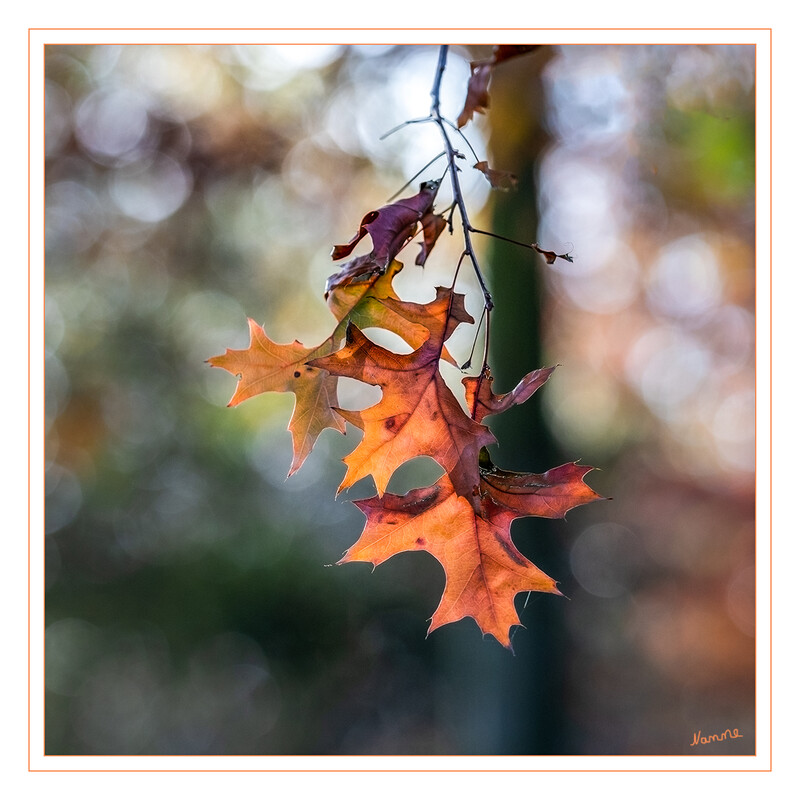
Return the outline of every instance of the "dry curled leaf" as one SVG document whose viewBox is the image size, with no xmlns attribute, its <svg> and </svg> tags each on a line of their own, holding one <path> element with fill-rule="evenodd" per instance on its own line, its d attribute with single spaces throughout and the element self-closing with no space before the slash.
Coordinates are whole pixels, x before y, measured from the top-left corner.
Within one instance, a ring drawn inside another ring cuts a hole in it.
<svg viewBox="0 0 800 800">
<path fill-rule="evenodd" d="M 510 172 L 490 168 L 487 161 L 480 161 L 475 164 L 474 168 L 482 172 L 486 177 L 492 187 L 504 191 L 516 188 L 518 184 L 518 180 L 517 176 Z"/>
<path fill-rule="evenodd" d="M 363 218 L 356 234 L 347 244 L 333 246 L 331 254 L 332 260 L 339 260 L 350 255 L 358 243 L 369 233 L 373 246 L 369 258 L 378 269 L 384 269 L 395 257 L 416 232 L 418 224 L 424 217 L 432 212 L 433 203 L 441 181 L 435 180 L 421 183 L 420 193 L 408 198 L 403 198 L 366 214 Z"/>
<path fill-rule="evenodd" d="M 472 119 L 474 113 L 484 113 L 489 107 L 490 99 L 488 90 L 493 68 L 499 63 L 506 61 L 511 58 L 534 50 L 541 45 L 495 45 L 491 58 L 470 62 L 470 77 L 468 82 L 467 93 L 464 106 L 457 120 L 457 127 L 461 128 Z"/>
<path fill-rule="evenodd" d="M 537 243 L 531 245 L 532 249 L 544 256 L 547 264 L 553 264 L 556 259 L 562 259 L 572 263 L 573 259 L 571 255 L 567 253 L 562 254 L 558 254 L 553 251 L 542 249 Z"/>
<path fill-rule="evenodd" d="M 511 392 L 500 395 L 494 393 L 492 387 L 493 379 L 489 370 L 485 370 L 480 376 L 472 377 L 467 377 L 462 380 L 466 393 L 467 405 L 476 421 L 481 422 L 486 416 L 501 413 L 514 405 L 521 404 L 531 397 L 549 378 L 556 368 L 550 367 L 533 371 L 524 377 Z"/>
<path fill-rule="evenodd" d="M 488 88 L 491 76 L 492 63 L 482 62 L 472 62 L 471 70 L 464 107 L 458 117 L 457 122 L 458 129 L 462 127 L 470 121 L 475 113 L 484 113 L 489 106 L 489 97 Z"/>
</svg>

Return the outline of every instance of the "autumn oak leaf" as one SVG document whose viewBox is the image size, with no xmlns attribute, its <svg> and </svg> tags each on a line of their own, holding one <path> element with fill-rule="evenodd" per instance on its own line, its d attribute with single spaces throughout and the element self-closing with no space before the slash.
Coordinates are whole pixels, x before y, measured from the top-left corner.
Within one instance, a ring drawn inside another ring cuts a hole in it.
<svg viewBox="0 0 800 800">
<path fill-rule="evenodd" d="M 439 179 L 421 183 L 420 192 L 410 198 L 403 198 L 391 204 L 384 206 L 365 215 L 356 234 L 347 244 L 334 246 L 331 256 L 334 261 L 349 256 L 360 241 L 369 233 L 373 246 L 371 253 L 366 256 L 358 266 L 365 271 L 371 262 L 379 270 L 384 270 L 416 232 L 419 222 L 432 212 L 433 203 L 440 184 Z"/>
<path fill-rule="evenodd" d="M 575 463 L 569 463 L 553 468 L 542 474 L 509 472 L 495 467 L 485 448 L 479 455 L 481 476 L 480 491 L 483 505 L 491 504 L 495 519 L 505 515 L 509 522 L 514 518 L 524 516 L 534 516 L 553 519 L 563 519 L 568 511 L 578 506 L 605 498 L 593 491 L 583 480 L 592 467 Z"/>
<path fill-rule="evenodd" d="M 504 646 L 510 648 L 511 628 L 521 623 L 514 604 L 516 593 L 530 591 L 560 594 L 555 581 L 519 552 L 511 537 L 510 528 L 514 519 L 527 516 L 562 518 L 570 508 L 600 499 L 581 479 L 592 468 L 569 463 L 540 475 L 506 472 L 493 467 L 485 450 L 481 454 L 480 506 L 477 510 L 455 490 L 448 476 L 444 475 L 432 486 L 412 490 L 401 497 L 390 493 L 354 502 L 367 518 L 362 535 L 338 563 L 365 561 L 377 566 L 397 553 L 422 550 L 432 554 L 444 568 L 446 582 L 442 598 L 432 618 L 428 632 L 466 617 L 473 617 L 483 634 L 491 634 Z"/>
<path fill-rule="evenodd" d="M 261 326 L 252 319 L 248 319 L 250 334 L 250 347 L 241 350 L 227 349 L 225 353 L 208 359 L 210 366 L 222 368 L 239 377 L 235 391 L 228 405 L 235 406 L 248 399 L 264 392 L 293 392 L 296 398 L 295 407 L 289 426 L 293 442 L 293 458 L 289 475 L 297 471 L 310 453 L 319 434 L 327 427 L 345 433 L 345 422 L 332 410 L 337 404 L 337 379 L 318 367 L 308 366 L 307 361 L 328 354 L 334 346 L 331 338 L 316 348 L 306 348 L 298 341 L 288 344 L 277 344 L 268 337 Z"/>
<path fill-rule="evenodd" d="M 395 292 L 392 283 L 393 277 L 403 269 L 403 264 L 395 259 L 383 272 L 372 272 L 347 281 L 337 282 L 326 296 L 328 307 L 340 323 L 352 323 L 361 330 L 372 327 L 385 329 L 396 334 L 415 350 L 430 336 L 427 325 L 430 321 L 429 315 L 420 313 L 420 305 L 402 302 Z M 450 364 L 457 365 L 445 347 L 441 357 Z M 337 341 L 343 340 L 345 327 L 340 334 L 336 331 Z"/>
<path fill-rule="evenodd" d="M 500 413 L 515 405 L 520 404 L 529 399 L 549 378 L 557 367 L 549 367 L 535 370 L 525 376 L 510 393 L 499 395 L 495 394 L 492 388 L 493 379 L 488 368 L 479 376 L 463 378 L 462 382 L 465 387 L 467 406 L 476 421 L 481 422 L 487 416 Z"/>
<path fill-rule="evenodd" d="M 330 277 L 325 297 L 329 309 L 339 323 L 351 322 L 361 328 L 382 327 L 399 335 L 410 345 L 416 349 L 430 334 L 424 326 L 411 322 L 386 307 L 381 301 L 388 299 L 400 301 L 392 285 L 393 278 L 404 268 L 401 262 L 393 260 L 384 271 L 371 270 L 362 274 L 346 275 L 342 272 Z"/>
<path fill-rule="evenodd" d="M 441 600 L 432 617 L 429 631 L 471 616 L 484 634 L 491 634 L 504 646 L 510 648 L 511 629 L 521 623 L 513 601 L 518 592 L 532 591 L 560 594 L 555 581 L 519 552 L 511 538 L 510 527 L 514 518 L 525 516 L 553 516 L 539 513 L 537 504 L 512 506 L 497 502 L 490 492 L 483 493 L 478 514 L 465 498 L 457 494 L 448 476 L 444 475 L 432 486 L 413 490 L 402 496 L 386 494 L 354 502 L 368 518 L 361 536 L 338 563 L 365 561 L 377 566 L 397 553 L 422 550 L 430 553 L 439 561 L 445 571 L 445 586 Z M 557 470 L 553 485 L 546 487 L 552 475 L 536 476 L 542 496 L 549 490 L 559 491 Z M 581 497 L 572 499 L 571 507 L 587 501 Z"/>
<path fill-rule="evenodd" d="M 392 352 L 372 342 L 354 325 L 348 325 L 346 342 L 342 349 L 310 363 L 335 375 L 354 378 L 381 388 L 384 395 L 376 405 L 361 411 L 336 409 L 343 418 L 365 432 L 362 441 L 344 460 L 348 470 L 338 490 L 348 489 L 361 478 L 372 475 L 379 495 L 383 494 L 394 470 L 405 462 L 419 456 L 428 456 L 434 459 L 451 475 L 456 491 L 474 502 L 479 480 L 476 459 L 481 448 L 496 441 L 489 429 L 468 417 L 443 379 L 438 366 L 444 343 L 460 322 L 473 322 L 464 305 L 464 296 L 439 286 L 435 301 L 422 305 L 385 299 L 384 303 L 391 309 L 400 309 L 425 325 L 430 332 L 429 338 L 414 352 L 403 355 Z"/>
</svg>

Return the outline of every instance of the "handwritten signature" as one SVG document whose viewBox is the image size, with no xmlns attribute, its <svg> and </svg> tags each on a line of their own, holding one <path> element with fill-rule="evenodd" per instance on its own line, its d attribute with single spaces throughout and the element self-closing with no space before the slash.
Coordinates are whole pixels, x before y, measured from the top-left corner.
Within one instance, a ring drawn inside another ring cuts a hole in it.
<svg viewBox="0 0 800 800">
<path fill-rule="evenodd" d="M 739 732 L 737 727 L 732 730 L 727 728 L 722 734 L 715 734 L 703 735 L 701 730 L 696 731 L 693 736 L 693 740 L 690 746 L 694 746 L 700 744 L 708 744 L 714 742 L 720 742 L 728 739 L 743 738 L 743 737 Z"/>
</svg>

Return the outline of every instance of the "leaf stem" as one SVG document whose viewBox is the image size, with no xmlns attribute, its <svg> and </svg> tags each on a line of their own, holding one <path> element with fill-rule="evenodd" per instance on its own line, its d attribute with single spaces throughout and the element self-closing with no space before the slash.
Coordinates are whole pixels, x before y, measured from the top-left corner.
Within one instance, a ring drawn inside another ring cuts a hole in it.
<svg viewBox="0 0 800 800">
<path fill-rule="evenodd" d="M 393 200 L 402 192 L 418 177 L 429 167 L 447 153 L 443 151 L 433 158 L 424 166 L 385 202 L 389 203 Z"/>
<path fill-rule="evenodd" d="M 486 308 L 486 319 L 484 341 L 483 362 L 480 379 L 482 381 L 484 374 L 488 373 L 488 363 L 490 339 L 490 332 L 491 308 Z"/>
<path fill-rule="evenodd" d="M 574 258 L 568 253 L 560 254 L 541 248 L 538 243 L 527 243 L 517 240 L 509 238 L 499 234 L 470 227 L 471 232 L 491 237 L 532 250 L 544 256 L 548 263 L 553 263 L 557 257 L 572 263 Z"/>
<path fill-rule="evenodd" d="M 468 359 L 459 367 L 463 371 L 468 370 L 471 366 L 472 362 L 472 358 L 474 354 L 483 321 L 486 314 L 486 308 L 484 307 L 476 329 Z M 472 415 L 474 418 L 474 408 Z"/>
<path fill-rule="evenodd" d="M 493 232 L 482 230 L 472 227 L 471 232 L 502 240 L 528 249 L 533 249 L 533 245 L 529 243 L 525 243 L 521 241 L 515 240 Z"/>
</svg>

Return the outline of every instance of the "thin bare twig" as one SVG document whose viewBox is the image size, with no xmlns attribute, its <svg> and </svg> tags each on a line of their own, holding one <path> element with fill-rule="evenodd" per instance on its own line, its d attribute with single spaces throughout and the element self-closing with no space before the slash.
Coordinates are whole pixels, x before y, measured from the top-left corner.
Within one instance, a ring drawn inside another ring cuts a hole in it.
<svg viewBox="0 0 800 800">
<path fill-rule="evenodd" d="M 481 161 L 471 144 L 462 131 L 453 123 L 449 120 L 444 119 L 444 122 L 456 133 L 460 136 L 467 146 L 471 152 L 476 161 Z"/>
<path fill-rule="evenodd" d="M 408 125 L 427 122 L 431 122 L 431 117 L 429 116 L 404 121 L 383 134 L 379 137 L 379 141 L 382 141 L 402 129 Z"/>
<path fill-rule="evenodd" d="M 455 161 L 457 154 L 450 140 L 447 128 L 447 124 L 440 112 L 440 92 L 442 79 L 446 65 L 448 50 L 448 45 L 441 45 L 438 62 L 433 85 L 431 92 L 432 101 L 430 118 L 435 122 L 439 129 L 444 143 L 448 162 L 448 170 L 450 174 L 453 196 L 460 213 L 465 244 L 465 251 L 472 264 L 484 297 L 484 306 L 488 313 L 493 307 L 493 301 L 474 251 L 470 235 L 472 229 L 459 181 L 458 170 Z"/>
<path fill-rule="evenodd" d="M 571 262 L 575 261 L 569 253 L 560 254 L 541 248 L 538 243 L 527 243 L 506 237 L 502 235 L 488 231 L 480 230 L 471 226 L 471 232 L 491 237 L 538 252 L 545 257 L 548 263 L 552 263 L 558 258 Z"/>
</svg>

